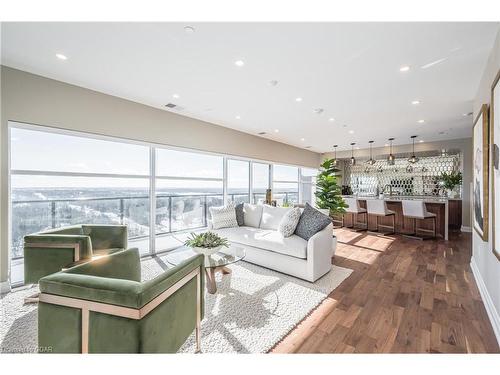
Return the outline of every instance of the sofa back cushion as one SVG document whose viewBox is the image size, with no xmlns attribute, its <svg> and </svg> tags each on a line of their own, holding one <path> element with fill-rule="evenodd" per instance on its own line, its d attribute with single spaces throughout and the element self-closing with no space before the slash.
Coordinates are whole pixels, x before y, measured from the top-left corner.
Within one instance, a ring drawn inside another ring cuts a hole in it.
<svg viewBox="0 0 500 375">
<path fill-rule="evenodd" d="M 262 215 L 263 207 L 262 205 L 256 205 L 245 203 L 244 204 L 243 210 L 244 216 L 244 222 L 245 226 L 256 227 L 254 228 L 259 228 L 260 223 Z"/>
<path fill-rule="evenodd" d="M 278 230 L 279 225 L 283 217 L 287 212 L 291 210 L 291 208 L 276 207 L 265 205 L 263 207 L 262 217 L 260 223 L 260 228 L 265 229 Z"/>
<path fill-rule="evenodd" d="M 236 218 L 236 213 L 234 204 L 230 202 L 230 204 L 226 206 L 216 207 L 210 207 L 210 211 L 212 219 L 212 223 L 213 229 L 229 228 L 234 227 L 239 227 Z"/>
</svg>

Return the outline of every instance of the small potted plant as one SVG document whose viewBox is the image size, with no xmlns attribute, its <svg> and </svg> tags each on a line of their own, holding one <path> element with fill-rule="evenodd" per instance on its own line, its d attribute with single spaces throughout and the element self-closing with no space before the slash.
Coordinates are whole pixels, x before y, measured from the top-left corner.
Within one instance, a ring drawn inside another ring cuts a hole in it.
<svg viewBox="0 0 500 375">
<path fill-rule="evenodd" d="M 462 174 L 463 173 L 454 171 L 450 173 L 444 172 L 440 175 L 439 180 L 440 183 L 446 191 L 448 197 L 450 198 L 454 198 L 458 195 L 455 189 L 457 186 L 461 185 L 462 181 Z"/>
<path fill-rule="evenodd" d="M 200 234 L 191 233 L 189 238 L 185 242 L 184 244 L 189 247 L 193 248 L 194 251 L 201 253 L 205 255 L 210 255 L 215 253 L 219 251 L 223 247 L 229 247 L 229 241 L 225 238 L 221 237 L 213 232 L 205 232 Z"/>
</svg>

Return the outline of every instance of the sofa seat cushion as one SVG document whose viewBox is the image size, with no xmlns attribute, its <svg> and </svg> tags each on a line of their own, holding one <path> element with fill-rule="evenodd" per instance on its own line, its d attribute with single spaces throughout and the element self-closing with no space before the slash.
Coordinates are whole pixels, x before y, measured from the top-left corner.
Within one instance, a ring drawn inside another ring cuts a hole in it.
<svg viewBox="0 0 500 375">
<path fill-rule="evenodd" d="M 302 259 L 307 259 L 307 241 L 296 235 L 291 236 L 286 238 L 277 231 L 245 226 L 236 228 L 227 228 L 216 230 L 215 232 L 220 235 L 235 243 L 255 247 L 274 252 Z"/>
</svg>

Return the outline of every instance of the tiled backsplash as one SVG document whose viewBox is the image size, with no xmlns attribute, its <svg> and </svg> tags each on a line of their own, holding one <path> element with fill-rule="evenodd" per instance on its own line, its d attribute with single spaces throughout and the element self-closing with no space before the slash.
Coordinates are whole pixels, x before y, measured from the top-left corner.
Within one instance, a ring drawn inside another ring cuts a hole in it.
<svg viewBox="0 0 500 375">
<path fill-rule="evenodd" d="M 426 156 L 416 155 L 420 158 L 417 163 L 411 164 L 407 161 L 407 157 L 398 157 L 393 165 L 388 165 L 386 158 L 377 161 L 374 165 L 369 165 L 363 160 L 358 160 L 356 165 L 352 166 L 347 162 L 344 163 L 344 181 L 351 186 L 353 194 L 366 195 L 376 195 L 383 192 L 388 193 L 391 186 L 392 193 L 396 195 L 425 195 L 442 196 L 446 193 L 438 183 L 438 178 L 443 172 L 460 171 L 460 153 L 451 155 L 447 154 L 432 156 Z M 459 193 L 461 196 L 461 188 Z"/>
</svg>

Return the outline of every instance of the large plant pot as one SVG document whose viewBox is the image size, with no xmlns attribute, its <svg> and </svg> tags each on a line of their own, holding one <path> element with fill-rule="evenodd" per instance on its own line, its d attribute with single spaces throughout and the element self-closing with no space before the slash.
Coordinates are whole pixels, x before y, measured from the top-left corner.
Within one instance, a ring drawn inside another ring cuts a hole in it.
<svg viewBox="0 0 500 375">
<path fill-rule="evenodd" d="M 325 209 L 318 208 L 316 209 L 325 215 L 328 216 L 330 216 L 330 211 L 329 209 Z"/>
<path fill-rule="evenodd" d="M 209 256 L 221 250 L 222 246 L 219 246 L 211 248 L 195 247 L 191 248 L 196 252 L 202 254 L 206 256 Z"/>
</svg>

